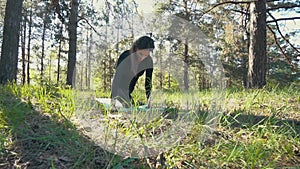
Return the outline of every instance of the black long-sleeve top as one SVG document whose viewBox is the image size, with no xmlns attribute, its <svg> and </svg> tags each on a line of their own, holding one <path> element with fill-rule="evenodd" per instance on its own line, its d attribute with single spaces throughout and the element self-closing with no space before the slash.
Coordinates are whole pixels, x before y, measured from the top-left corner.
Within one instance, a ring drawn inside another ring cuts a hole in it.
<svg viewBox="0 0 300 169">
<path fill-rule="evenodd" d="M 118 59 L 117 64 L 116 71 L 113 79 L 112 86 L 112 97 L 113 99 L 117 99 L 126 107 L 128 107 L 133 101 L 131 94 L 132 93 L 137 82 L 140 76 L 142 76 L 146 71 L 145 86 L 146 96 L 148 100 L 151 94 L 152 84 L 153 62 L 152 58 L 149 56 L 139 63 L 137 60 L 137 56 L 136 53 L 131 54 L 129 50 L 128 50 L 124 52 L 123 52 Z"/>
</svg>

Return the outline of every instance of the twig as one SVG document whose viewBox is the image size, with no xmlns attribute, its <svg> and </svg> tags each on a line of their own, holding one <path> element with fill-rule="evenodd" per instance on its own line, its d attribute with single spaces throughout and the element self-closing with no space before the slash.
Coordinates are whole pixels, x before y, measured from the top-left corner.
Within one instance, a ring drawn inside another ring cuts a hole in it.
<svg viewBox="0 0 300 169">
<path fill-rule="evenodd" d="M 233 9 L 232 11 L 235 12 L 239 13 L 243 15 L 250 15 L 249 12 L 240 10 Z"/>
<path fill-rule="evenodd" d="M 290 56 L 288 56 L 280 45 L 276 36 L 276 34 L 268 24 L 267 26 L 268 28 L 272 33 L 276 44 L 279 48 L 282 54 L 284 55 L 288 62 L 291 66 L 293 70 L 296 70 L 296 66 L 292 63 Z"/>
<path fill-rule="evenodd" d="M 276 19 L 272 17 L 274 19 L 270 21 L 267 21 L 267 23 L 271 23 L 281 21 L 291 20 L 295 20 L 300 19 L 300 17 L 296 17 L 282 18 Z M 269 12 L 268 11 L 268 13 L 269 13 Z"/>
<path fill-rule="evenodd" d="M 289 4 L 285 5 L 286 4 L 282 5 L 279 5 L 272 7 L 266 10 L 269 11 L 274 10 L 285 9 L 285 10 L 293 8 L 300 7 L 300 5 L 298 4 Z"/>
<path fill-rule="evenodd" d="M 277 22 L 275 17 L 269 12 L 267 12 L 272 19 L 275 20 L 276 27 L 279 33 L 284 40 L 297 52 L 300 53 L 300 52 L 294 45 L 290 43 L 288 39 L 285 38 L 280 29 L 278 22 Z"/>
<path fill-rule="evenodd" d="M 246 3 L 247 4 L 252 2 L 256 2 L 259 0 L 252 0 L 250 1 L 227 1 L 219 3 L 214 5 L 209 9 L 205 11 L 202 15 L 202 16 L 207 13 L 211 11 L 217 7 L 222 5 L 229 4 L 245 4 Z"/>
<path fill-rule="evenodd" d="M 82 20 L 86 21 L 86 22 L 90 27 L 98 36 L 103 36 L 92 26 L 94 25 L 91 25 L 87 19 L 81 16 L 77 16 L 81 19 L 78 20 L 78 22 Z"/>
</svg>

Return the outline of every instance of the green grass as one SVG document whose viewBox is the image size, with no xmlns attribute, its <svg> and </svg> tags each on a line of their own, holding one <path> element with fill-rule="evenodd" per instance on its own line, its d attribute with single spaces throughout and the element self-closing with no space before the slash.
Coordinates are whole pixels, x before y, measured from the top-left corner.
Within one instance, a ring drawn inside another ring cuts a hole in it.
<svg viewBox="0 0 300 169">
<path fill-rule="evenodd" d="M 117 165 L 115 160 L 119 158 L 103 150 L 92 141 L 80 133 L 70 120 L 75 109 L 74 98 L 74 92 L 70 90 L 66 89 L 47 86 L 42 87 L 38 86 L 25 86 L 21 87 L 13 85 L 0 86 L 0 119 L 1 123 L 0 128 L 1 132 L 0 145 L 0 168 L 23 168 L 27 166 L 35 168 L 100 168 Z"/>
<path fill-rule="evenodd" d="M 293 85 L 283 88 L 276 86 L 259 90 L 229 89 L 225 90 L 222 100 L 224 111 L 217 127 L 203 142 L 199 141 L 200 133 L 205 126 L 203 116 L 199 117 L 198 123 L 193 126 L 193 130 L 178 144 L 163 154 L 165 159 L 160 162 L 154 157 L 149 157 L 148 162 L 144 159 L 123 158 L 105 151 L 91 138 L 83 134 L 82 130 L 76 125 L 72 119 L 76 114 L 76 110 L 98 110 L 91 101 L 94 96 L 108 96 L 108 93 L 79 92 L 61 87 L 47 86 L 25 86 L 7 85 L 0 88 L 0 168 L 23 168 L 27 166 L 39 168 L 119 168 L 126 166 L 130 168 L 238 168 L 263 168 L 300 167 L 300 89 Z M 212 108 L 211 104 L 214 99 L 214 94 L 208 90 L 191 95 L 178 93 L 164 93 L 165 104 L 172 107 L 191 106 L 195 104 L 201 104 L 199 111 L 207 115 Z M 135 132 L 144 133 L 149 128 L 160 125 L 156 123 L 152 125 L 147 124 L 144 128 L 132 127 L 122 132 Z M 134 97 L 143 98 L 144 92 Z M 115 123 L 111 120 L 112 127 L 116 127 Z M 85 106 L 87 107 L 78 107 L 78 103 Z"/>
<path fill-rule="evenodd" d="M 216 130 L 216 134 L 212 134 L 213 140 L 211 140 L 203 146 L 196 145 L 193 140 L 195 136 L 184 144 L 178 149 L 171 150 L 168 155 L 168 161 L 170 161 L 170 168 L 178 166 L 189 168 L 189 167 L 196 168 L 200 166 L 204 168 L 261 168 L 300 167 L 300 160 L 299 151 L 300 143 L 299 139 L 300 125 L 300 110 L 299 89 L 293 86 L 283 89 L 243 90 L 239 91 L 227 90 L 225 100 L 225 113 L 218 128 Z"/>
</svg>

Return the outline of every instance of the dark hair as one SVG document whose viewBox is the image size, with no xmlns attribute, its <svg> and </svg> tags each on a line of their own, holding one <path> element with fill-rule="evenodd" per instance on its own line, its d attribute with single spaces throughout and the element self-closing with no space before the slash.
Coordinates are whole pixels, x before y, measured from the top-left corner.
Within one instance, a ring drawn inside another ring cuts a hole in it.
<svg viewBox="0 0 300 169">
<path fill-rule="evenodd" d="M 155 48 L 154 44 L 154 40 L 151 38 L 147 36 L 143 36 L 141 37 L 134 42 L 131 49 L 131 52 L 135 52 L 139 49 L 153 49 Z"/>
</svg>

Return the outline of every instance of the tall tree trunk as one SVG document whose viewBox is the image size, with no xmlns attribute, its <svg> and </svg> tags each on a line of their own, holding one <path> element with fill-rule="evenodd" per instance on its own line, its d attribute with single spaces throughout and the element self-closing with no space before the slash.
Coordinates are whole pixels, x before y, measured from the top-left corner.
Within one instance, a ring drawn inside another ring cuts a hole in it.
<svg viewBox="0 0 300 169">
<path fill-rule="evenodd" d="M 28 33 L 28 37 L 27 52 L 27 83 L 29 86 L 30 82 L 30 67 L 31 51 L 30 53 L 31 49 L 31 42 L 32 26 L 32 7 L 30 10 L 29 28 Z"/>
<path fill-rule="evenodd" d="M 109 90 L 107 88 L 107 70 L 106 59 L 104 59 L 103 58 L 102 63 L 104 68 L 103 71 L 103 90 L 105 91 Z M 107 58 L 107 55 L 111 54 L 109 53 L 104 55 L 105 57 L 106 58 Z M 112 52 L 110 51 L 112 50 L 108 51 L 108 52 Z"/>
<path fill-rule="evenodd" d="M 160 69 L 158 77 L 159 77 L 159 89 L 163 89 L 163 74 L 162 61 L 162 57 L 159 57 L 159 62 L 160 62 L 159 66 L 160 64 Z"/>
<path fill-rule="evenodd" d="M 26 25 L 27 25 L 25 17 L 24 16 L 23 25 L 23 31 L 21 43 L 21 50 L 22 54 L 21 52 L 22 58 L 22 84 L 24 85 L 26 82 L 26 51 L 25 53 L 26 49 L 26 28 L 27 30 Z"/>
<path fill-rule="evenodd" d="M 184 90 L 188 91 L 189 89 L 189 69 L 188 58 L 189 58 L 188 51 L 189 53 L 188 48 L 188 41 L 186 38 L 184 46 Z M 188 0 L 185 0 L 183 1 L 185 10 L 185 16 L 184 16 L 187 21 L 189 21 L 190 12 L 189 11 L 188 4 Z"/>
<path fill-rule="evenodd" d="M 171 74 L 169 70 L 168 73 L 168 89 L 171 89 Z"/>
<path fill-rule="evenodd" d="M 112 53 L 110 51 L 109 60 L 109 71 L 108 69 L 109 76 L 108 74 L 109 82 L 109 86 L 108 90 L 111 90 L 111 83 L 112 81 L 111 80 L 113 79 L 113 75 L 114 69 L 113 70 L 114 66 L 114 62 L 112 57 Z"/>
<path fill-rule="evenodd" d="M 247 63 L 249 66 L 249 51 L 248 53 L 248 57 L 245 53 L 245 57 L 244 54 L 241 59 L 242 59 L 241 62 L 242 62 L 241 64 L 243 72 L 243 75 L 242 84 L 244 88 L 247 88 L 248 84 L 247 66 Z M 250 39 L 250 35 L 249 31 L 246 31 L 245 34 L 246 40 L 245 38 L 242 42 L 243 46 L 247 47 L 245 48 L 249 50 L 250 45 L 250 41 L 246 39 Z M 246 49 L 245 51 L 247 51 Z"/>
<path fill-rule="evenodd" d="M 43 84 L 44 80 L 44 66 L 45 50 L 45 42 L 46 26 L 47 23 L 46 18 L 46 14 L 44 14 L 43 28 L 42 37 L 42 49 L 41 64 L 41 84 Z"/>
<path fill-rule="evenodd" d="M 107 53 L 110 52 L 107 47 L 106 45 L 104 53 L 102 57 L 101 61 L 103 65 L 103 90 L 106 91 L 107 91 L 107 87 L 106 80 L 107 82 L 106 69 L 107 69 L 106 65 L 105 61 L 106 63 L 107 54 L 108 56 L 111 55 Z M 106 21 L 105 30 L 105 41 L 107 45 L 108 43 L 108 20 Z M 107 12 L 109 12 L 108 9 Z"/>
<path fill-rule="evenodd" d="M 83 60 L 81 64 L 80 63 L 81 67 L 82 68 L 77 69 L 80 71 L 78 71 L 80 74 L 80 88 L 78 89 L 82 90 L 83 88 L 84 73 L 84 67 Z"/>
<path fill-rule="evenodd" d="M 57 77 L 56 82 L 57 80 L 57 86 L 59 84 L 60 78 L 60 67 L 61 55 L 62 41 L 60 38 L 59 43 L 59 49 L 58 53 L 57 68 Z"/>
<path fill-rule="evenodd" d="M 162 75 L 164 75 L 163 68 L 163 58 L 162 56 L 161 58 L 162 54 L 163 41 L 160 41 L 159 48 L 159 56 L 160 56 L 159 58 L 158 56 L 160 69 L 159 74 L 159 89 L 163 89 L 163 80 L 164 76 Z"/>
<path fill-rule="evenodd" d="M 61 58 L 62 44 L 63 36 L 62 34 L 63 28 L 61 25 L 60 29 L 59 46 L 58 56 L 57 65 L 57 85 L 59 84 L 60 78 L 60 69 L 61 65 L 60 67 Z"/>
<path fill-rule="evenodd" d="M 50 54 L 48 62 L 49 67 L 49 71 L 48 69 L 49 73 L 48 72 L 49 76 L 48 82 L 51 83 L 52 79 L 52 55 Z"/>
<path fill-rule="evenodd" d="M 18 54 L 20 30 L 20 25 L 22 14 L 22 10 L 23 0 L 7 0 L 6 5 L 5 16 L 4 21 L 3 38 L 2 49 L 0 61 L 0 84 L 7 84 L 5 83 L 16 81 L 17 77 L 18 63 Z"/>
<path fill-rule="evenodd" d="M 88 80 L 89 78 L 88 85 L 88 89 L 91 89 L 91 77 L 92 79 L 91 73 L 92 75 L 91 71 L 92 73 L 92 55 L 93 57 L 92 53 L 93 37 L 93 33 L 91 29 L 90 30 L 90 35 L 89 42 L 90 40 L 89 44 L 88 53 L 89 53 L 88 66 Z"/>
<path fill-rule="evenodd" d="M 67 76 L 67 82 L 66 84 L 71 86 L 73 89 L 75 86 L 75 79 L 74 81 L 75 75 L 76 58 L 77 40 L 77 23 L 78 7 L 79 5 L 78 0 L 72 0 L 71 3 L 71 9 L 69 23 L 68 32 L 69 30 L 69 48 L 68 57 Z"/>
<path fill-rule="evenodd" d="M 249 88 L 262 88 L 266 83 L 267 58 L 266 53 L 266 0 L 259 0 L 255 2 L 251 2 L 250 7 L 250 33 L 249 56 L 248 79 L 247 86 Z"/>
<path fill-rule="evenodd" d="M 189 89 L 189 74 L 188 59 L 188 47 L 187 40 L 185 45 L 184 43 L 184 90 L 188 91 Z"/>
<path fill-rule="evenodd" d="M 91 43 L 92 38 L 92 34 L 90 30 L 87 31 L 86 42 L 86 51 L 87 49 L 86 54 L 86 85 L 87 89 L 90 89 L 91 87 L 90 83 L 91 79 L 90 74 L 91 76 L 91 57 L 90 59 L 91 53 L 91 47 L 92 41 Z"/>
</svg>

